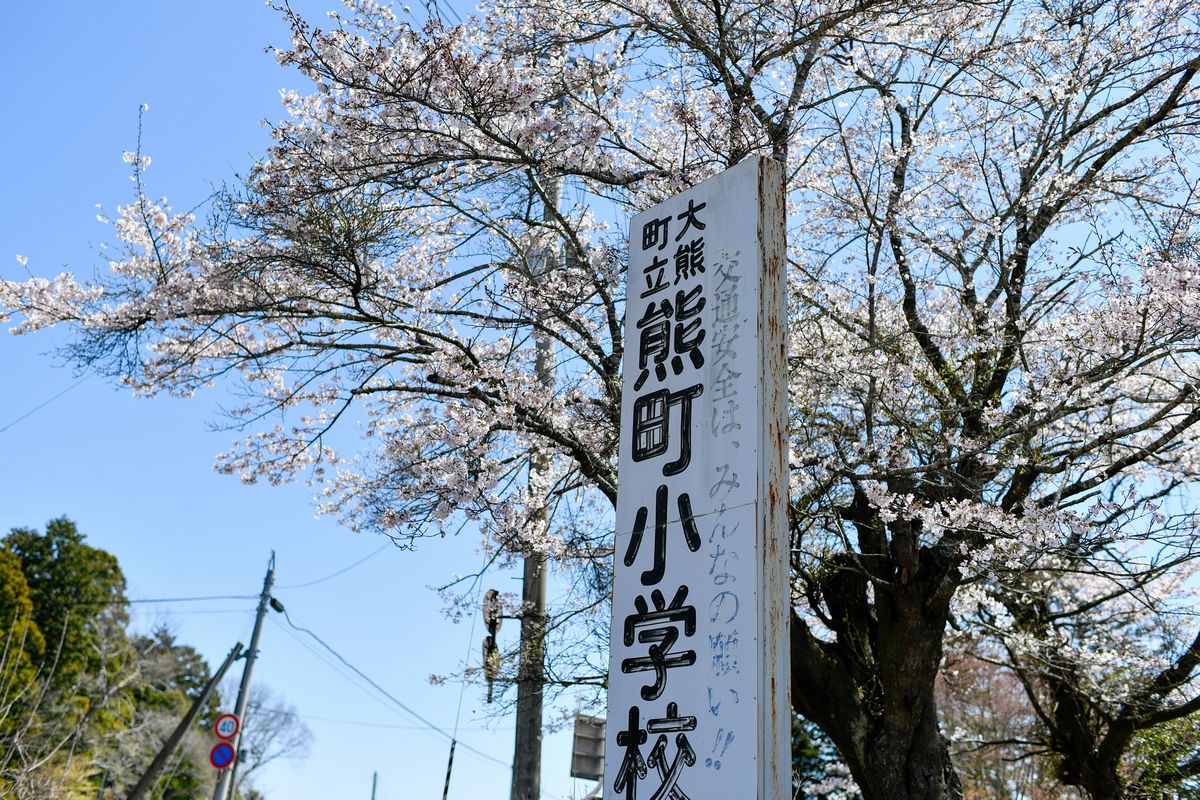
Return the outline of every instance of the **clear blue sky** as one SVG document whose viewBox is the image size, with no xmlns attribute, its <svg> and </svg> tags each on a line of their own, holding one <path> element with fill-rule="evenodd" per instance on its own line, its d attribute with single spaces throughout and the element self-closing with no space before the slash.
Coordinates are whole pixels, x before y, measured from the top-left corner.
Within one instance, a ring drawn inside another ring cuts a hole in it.
<svg viewBox="0 0 1200 800">
<path fill-rule="evenodd" d="M 280 88 L 306 89 L 302 77 L 279 68 L 264 47 L 286 44 L 287 29 L 275 12 L 258 2 L 219 0 L 197 3 L 121 0 L 100 3 L 71 0 L 65 3 L 9 3 L 0 8 L 2 90 L 4 190 L 0 200 L 0 275 L 14 280 L 24 275 L 15 255 L 28 257 L 28 271 L 48 277 L 68 268 L 85 276 L 104 267 L 96 246 L 114 237 L 96 218 L 96 203 L 109 212 L 132 197 L 122 153 L 136 147 L 138 105 L 147 102 L 142 149 L 154 159 L 148 177 L 151 195 L 167 195 L 177 211 L 193 207 L 207 196 L 210 186 L 245 170 L 268 141 L 261 121 L 281 118 Z M 189 400 L 137 400 L 99 377 L 78 379 L 49 353 L 64 339 L 53 333 L 19 337 L 1 336 L 0 435 L 0 528 L 38 526 L 61 514 L 75 519 L 92 544 L 114 553 L 125 571 L 130 598 L 257 594 L 271 549 L 278 554 L 277 582 L 281 588 L 318 579 L 377 551 L 384 541 L 315 518 L 308 489 L 246 486 L 212 471 L 213 459 L 231 435 L 209 431 L 223 397 L 214 391 Z M 430 686 L 429 674 L 451 674 L 479 658 L 482 629 L 478 622 L 449 623 L 431 586 L 479 565 L 474 538 L 426 543 L 417 553 L 386 549 L 344 574 L 315 586 L 276 590 L 297 623 L 309 627 L 404 703 L 446 730 L 454 728 L 460 685 Z M 312 755 L 302 763 L 270 766 L 258 782 L 270 800 L 370 797 L 372 771 L 379 771 L 379 799 L 441 798 L 448 744 L 357 683 L 275 615 L 266 629 L 255 676 L 297 706 L 316 736 Z M 253 600 L 134 606 L 134 623 L 142 631 L 164 621 L 216 666 L 236 640 L 249 641 Z M 489 717 L 479 688 L 467 687 L 461 707 L 460 740 L 507 763 L 512 757 L 512 719 Z M 460 748 L 449 797 L 506 800 L 508 770 Z M 542 783 L 548 798 L 582 797 L 592 786 L 568 778 L 570 731 L 547 737 Z M 292 5 L 314 19 L 335 6 L 333 0 L 293 0 Z M 505 592 L 518 588 L 512 575 L 488 581 Z M 500 633 L 506 645 L 517 632 L 511 623 Z M 65 390 L 63 394 L 20 421 L 16 420 Z"/>
</svg>

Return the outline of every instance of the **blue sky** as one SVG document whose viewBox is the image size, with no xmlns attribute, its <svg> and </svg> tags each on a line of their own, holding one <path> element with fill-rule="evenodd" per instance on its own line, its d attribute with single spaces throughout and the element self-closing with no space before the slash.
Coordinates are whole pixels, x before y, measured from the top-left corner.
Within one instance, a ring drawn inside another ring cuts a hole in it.
<svg viewBox="0 0 1200 800">
<path fill-rule="evenodd" d="M 451 674 L 479 657 L 483 629 L 477 621 L 448 622 L 432 587 L 481 563 L 471 535 L 425 544 L 415 553 L 380 547 L 384 541 L 314 517 L 314 506 L 305 487 L 244 486 L 211 468 L 232 435 L 210 430 L 223 397 L 218 390 L 186 400 L 138 400 L 99 376 L 81 378 L 52 354 L 64 334 L 47 332 L 25 337 L 0 336 L 4 381 L 0 401 L 0 528 L 39 526 L 60 514 L 74 518 L 91 543 L 118 556 L 133 598 L 257 594 L 270 551 L 277 552 L 277 593 L 297 624 L 309 627 L 399 700 L 447 731 L 458 723 L 461 740 L 505 763 L 512 755 L 512 719 L 488 712 L 480 688 L 429 684 L 429 674 Z M 6 44 L 1 50 L 5 190 L 0 198 L 0 277 L 51 276 L 67 268 L 86 277 L 104 266 L 97 245 L 114 237 L 96 218 L 98 203 L 109 213 L 133 195 L 121 154 L 136 147 L 139 105 L 146 103 L 142 148 L 154 160 L 147 177 L 151 195 L 167 195 L 176 211 L 201 203 L 214 185 L 243 172 L 268 141 L 262 121 L 280 119 L 279 89 L 306 89 L 302 77 L 279 68 L 264 47 L 286 44 L 287 27 L 262 3 L 213 0 L 204 3 L 71 0 L 58 4 L 10 3 L 0 9 Z M 312 755 L 303 763 L 269 766 L 258 782 L 270 800 L 370 797 L 372 772 L 379 771 L 379 799 L 441 796 L 449 743 L 418 725 L 274 614 L 265 630 L 254 680 L 268 685 L 296 706 L 316 735 Z M 236 640 L 248 642 L 254 601 L 140 604 L 133 608 L 134 625 L 143 630 L 164 622 L 216 666 Z M 508 798 L 508 770 L 459 748 L 449 797 L 494 800 Z M 543 786 L 547 798 L 582 797 L 592 786 L 569 778 L 570 731 L 549 735 L 543 754 Z M 293 0 L 292 6 L 314 19 L 334 6 L 334 0 Z M 508 592 L 519 588 L 514 575 L 496 575 L 487 584 Z M 353 570 L 311 586 L 300 587 L 370 556 Z M 512 623 L 501 632 L 502 644 L 517 634 Z"/>
</svg>

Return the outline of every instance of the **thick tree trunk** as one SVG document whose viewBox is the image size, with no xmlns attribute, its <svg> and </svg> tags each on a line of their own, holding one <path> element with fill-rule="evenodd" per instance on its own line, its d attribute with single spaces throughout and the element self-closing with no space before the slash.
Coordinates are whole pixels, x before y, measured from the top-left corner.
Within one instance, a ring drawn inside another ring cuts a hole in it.
<svg viewBox="0 0 1200 800">
<path fill-rule="evenodd" d="M 848 561 L 822 582 L 822 596 L 834 615 L 835 641 L 820 641 L 797 615 L 792 618 L 792 695 L 795 709 L 823 729 L 836 744 L 866 800 L 960 800 L 964 794 L 949 755 L 948 742 L 940 733 L 933 687 L 941 659 L 951 586 L 958 577 L 952 562 L 924 547 L 913 559 L 918 568 L 908 574 L 901 568 L 887 587 L 876 583 L 873 593 L 867 591 L 867 578 Z"/>
<path fill-rule="evenodd" d="M 1080 679 L 1069 672 L 1075 681 L 1056 681 L 1050 692 L 1050 704 L 1052 716 L 1051 733 L 1057 751 L 1061 756 L 1060 777 L 1064 784 L 1082 788 L 1091 800 L 1124 800 L 1126 794 L 1124 785 L 1118 773 L 1120 761 L 1134 732 L 1131 726 L 1109 725 L 1106 736 L 1095 723 L 1100 717 L 1080 695 L 1078 688 Z"/>
<path fill-rule="evenodd" d="M 1122 800 L 1126 797 L 1122 783 L 1113 765 L 1096 765 L 1094 769 L 1090 766 L 1084 770 L 1084 774 L 1078 783 L 1087 793 L 1091 800 Z"/>
</svg>

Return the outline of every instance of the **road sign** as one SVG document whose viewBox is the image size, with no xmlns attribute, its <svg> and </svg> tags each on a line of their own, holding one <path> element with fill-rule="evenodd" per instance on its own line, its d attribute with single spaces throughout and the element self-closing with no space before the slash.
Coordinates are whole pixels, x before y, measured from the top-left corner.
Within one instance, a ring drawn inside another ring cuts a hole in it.
<svg viewBox="0 0 1200 800">
<path fill-rule="evenodd" d="M 217 737 L 225 740 L 232 739 L 236 734 L 240 726 L 239 718 L 234 714 L 230 713 L 226 713 L 217 718 L 214 725 L 214 731 Z"/>
<path fill-rule="evenodd" d="M 236 757 L 236 753 L 232 744 L 226 741 L 222 741 L 215 745 L 210 754 L 210 761 L 215 768 L 220 769 L 224 769 L 230 766 L 234 761 Z"/>
</svg>

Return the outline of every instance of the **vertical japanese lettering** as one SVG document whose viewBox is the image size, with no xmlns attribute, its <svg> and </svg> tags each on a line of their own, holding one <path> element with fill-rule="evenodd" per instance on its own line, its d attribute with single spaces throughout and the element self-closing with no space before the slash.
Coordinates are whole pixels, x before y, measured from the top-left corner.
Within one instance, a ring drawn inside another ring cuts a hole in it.
<svg viewBox="0 0 1200 800">
<path fill-rule="evenodd" d="M 760 628 L 757 556 L 761 378 L 756 326 L 762 227 L 754 224 L 760 187 L 748 168 L 737 192 L 692 190 L 637 217 L 630 231 L 621 446 L 621 495 L 615 565 L 610 689 L 612 729 L 605 795 L 625 800 L 724 800 L 754 796 L 757 712 Z"/>
<path fill-rule="evenodd" d="M 680 586 L 669 604 L 660 590 L 654 589 L 650 595 L 652 607 L 648 605 L 644 596 L 639 595 L 635 600 L 636 613 L 625 618 L 624 642 L 627 647 L 637 642 L 650 645 L 647 655 L 623 659 L 620 670 L 627 674 L 645 671 L 655 672 L 654 682 L 643 687 L 640 692 L 643 699 L 649 701 L 657 699 L 663 692 L 666 684 L 667 670 L 691 665 L 696 662 L 695 650 L 671 651 L 678 639 L 681 627 L 685 637 L 693 637 L 696 631 L 696 611 L 693 606 L 684 605 L 688 592 L 688 586 Z"/>
<path fill-rule="evenodd" d="M 633 438 L 632 458 L 637 462 L 643 461 L 665 454 L 670 446 L 671 433 L 671 409 L 679 408 L 679 425 L 678 429 L 679 455 L 677 459 L 664 465 L 661 472 L 665 476 L 672 476 L 684 472 L 690 463 L 692 443 L 692 402 L 703 394 L 703 384 L 696 384 L 678 392 L 659 390 L 637 398 L 634 403 Z"/>
<path fill-rule="evenodd" d="M 641 579 L 644 586 L 656 585 L 662 578 L 665 570 L 667 549 L 668 507 L 668 487 L 663 483 L 656 491 L 654 530 L 653 559 L 651 568 L 643 572 Z M 689 550 L 693 552 L 697 552 L 702 544 L 692 509 L 690 495 L 686 493 L 680 493 L 677 497 L 677 505 L 684 539 Z M 632 567 L 636 561 L 648 520 L 648 510 L 645 506 L 638 508 L 634 526 L 624 558 L 625 567 Z"/>
<path fill-rule="evenodd" d="M 687 209 L 678 215 L 676 219 L 684 221 L 684 224 L 676 236 L 674 241 L 679 241 L 690 229 L 694 227 L 698 230 L 705 230 L 706 224 L 698 219 L 698 212 L 706 208 L 707 203 L 703 202 L 697 205 L 692 199 L 689 199 Z"/>
</svg>

